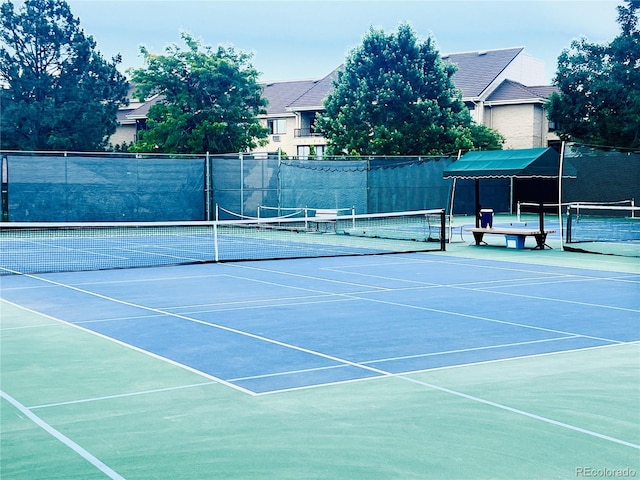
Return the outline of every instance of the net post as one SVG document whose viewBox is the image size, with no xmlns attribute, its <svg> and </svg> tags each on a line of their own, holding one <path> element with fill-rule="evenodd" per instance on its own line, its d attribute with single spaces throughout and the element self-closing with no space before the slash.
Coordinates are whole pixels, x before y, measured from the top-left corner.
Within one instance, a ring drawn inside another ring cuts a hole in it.
<svg viewBox="0 0 640 480">
<path fill-rule="evenodd" d="M 244 175 L 244 157 L 241 151 L 239 154 L 240 168 L 240 214 L 244 216 L 244 186 L 245 182 Z"/>
<path fill-rule="evenodd" d="M 218 224 L 216 221 L 214 224 L 213 222 L 214 252 L 214 258 L 216 263 L 219 262 L 219 255 L 218 234 Z"/>
<path fill-rule="evenodd" d="M 566 239 L 565 243 L 571 243 L 572 226 L 572 222 L 573 218 L 570 205 L 568 205 L 567 208 L 567 222 L 566 235 Z"/>
<path fill-rule="evenodd" d="M 474 181 L 475 199 L 475 227 L 478 228 L 480 227 L 480 212 L 481 208 L 480 201 L 480 191 L 479 180 L 477 177 Z"/>
<path fill-rule="evenodd" d="M 514 189 L 514 177 L 510 177 L 509 180 L 510 184 L 509 197 L 509 213 L 510 215 L 513 213 L 513 209 Z"/>
<path fill-rule="evenodd" d="M 440 250 L 442 251 L 446 251 L 446 218 L 445 209 L 441 209 L 440 216 L 441 229 L 439 230 L 441 231 L 440 238 Z"/>
</svg>

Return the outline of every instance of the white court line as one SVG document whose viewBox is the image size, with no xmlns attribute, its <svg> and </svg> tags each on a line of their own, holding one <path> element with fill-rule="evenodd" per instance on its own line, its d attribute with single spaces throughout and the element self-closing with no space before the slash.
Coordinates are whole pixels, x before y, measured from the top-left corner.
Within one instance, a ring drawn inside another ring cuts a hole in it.
<svg viewBox="0 0 640 480">
<path fill-rule="evenodd" d="M 308 301 L 301 301 L 297 302 L 293 301 L 287 302 L 281 301 L 275 304 L 249 305 L 242 306 L 242 305 L 224 308 L 218 308 L 214 305 L 210 306 L 213 308 L 187 310 L 182 312 L 182 314 L 196 314 L 221 312 L 238 311 L 246 310 L 272 308 L 275 306 L 279 307 L 294 306 L 315 305 L 330 304 L 344 302 L 356 301 L 359 299 L 353 298 L 330 298 L 330 295 L 324 295 L 328 297 L 323 300 Z M 169 310 L 175 311 L 178 310 L 183 310 L 176 307 L 165 307 Z"/>
<path fill-rule="evenodd" d="M 325 283 L 332 283 L 354 287 L 365 288 L 374 291 L 379 290 L 383 291 L 388 289 L 385 287 L 379 287 L 374 285 L 350 282 L 307 275 L 297 274 L 289 272 L 284 272 L 262 268 L 250 267 L 248 265 L 232 264 L 228 264 L 232 268 L 236 268 L 253 270 L 267 272 L 271 274 L 276 273 L 283 275 L 315 280 L 319 280 Z M 269 280 L 262 280 L 233 275 L 229 275 L 230 277 L 242 279 L 247 281 L 269 285 L 273 285 L 285 288 L 319 293 L 321 292 L 327 294 L 336 294 L 333 292 L 327 292 L 320 290 L 294 286 L 293 285 L 277 283 Z"/>
<path fill-rule="evenodd" d="M 32 325 L 26 325 L 11 327 L 4 327 L 0 328 L 0 332 L 7 331 L 20 330 L 37 328 L 52 327 L 60 327 L 60 323 L 56 322 L 52 322 L 52 323 Z"/>
<path fill-rule="evenodd" d="M 241 381 L 257 379 L 270 378 L 310 372 L 324 371 L 333 369 L 342 368 L 349 366 L 350 365 L 340 364 L 338 365 L 334 365 L 322 367 L 310 368 L 306 369 L 294 370 L 282 372 L 251 376 L 234 378 L 228 380 L 233 382 L 237 381 Z"/>
<path fill-rule="evenodd" d="M 485 346 L 437 352 L 411 355 L 386 358 L 361 362 L 363 364 L 379 363 L 416 358 L 421 358 L 433 356 L 447 355 L 451 354 L 467 352 L 487 350 L 503 348 L 516 346 L 536 344 L 548 342 L 552 342 L 578 338 L 585 338 L 580 335 L 571 335 L 545 339 L 519 342 Z"/>
<path fill-rule="evenodd" d="M 163 317 L 165 314 L 155 314 L 153 315 L 146 315 L 122 317 L 116 317 L 92 320 L 88 320 L 73 322 L 77 325 L 84 324 L 91 324 L 116 321 L 135 320 Z M 55 321 L 51 323 L 31 325 L 25 325 L 9 327 L 0 327 L 0 332 L 7 331 L 19 330 L 49 327 L 60 327 L 67 323 L 59 319 L 52 319 Z M 40 316 L 46 316 L 39 312 L 33 312 Z M 13 305 L 10 301 L 5 302 Z M 15 305 L 18 307 L 23 308 L 22 306 Z"/>
<path fill-rule="evenodd" d="M 527 264 L 520 264 L 524 267 L 517 268 L 512 264 L 501 266 L 497 266 L 494 264 L 478 263 L 479 259 L 472 259 L 474 262 L 462 262 L 458 256 L 455 261 L 441 258 L 436 259 L 412 258 L 405 261 L 396 261 L 369 263 L 365 263 L 350 265 L 342 265 L 337 269 L 343 269 L 348 270 L 352 268 L 371 267 L 394 265 L 404 266 L 422 264 L 429 265 L 433 264 L 451 266 L 457 266 L 485 270 L 490 270 L 507 271 L 534 274 L 541 274 L 547 276 L 556 276 L 575 275 L 562 272 L 551 272 L 537 269 L 541 265 Z M 324 267 L 321 269 L 332 269 L 337 267 Z M 537 268 L 525 268 L 524 265 Z M 422 255 L 419 251 L 415 253 Z"/>
<path fill-rule="evenodd" d="M 335 268 L 325 269 L 337 273 L 346 273 L 349 275 L 354 275 L 396 282 L 411 283 L 418 285 L 415 287 L 401 287 L 385 288 L 389 291 L 399 291 L 408 290 L 414 288 L 443 288 L 456 287 L 483 286 L 488 290 L 496 288 L 504 288 L 535 285 L 540 284 L 542 285 L 574 281 L 577 279 L 569 275 L 558 275 L 547 281 L 540 281 L 540 276 L 532 277 L 523 277 L 512 279 L 491 280 L 445 284 L 439 284 L 399 278 L 387 276 L 366 274 L 359 272 L 345 272 Z M 581 281 L 591 281 L 597 279 L 586 279 Z"/>
<path fill-rule="evenodd" d="M 528 278 L 505 279 L 501 280 L 493 280 L 485 282 L 473 282 L 463 283 L 462 285 L 468 285 L 489 283 L 502 283 L 526 280 L 539 280 L 541 284 L 548 284 L 560 281 L 597 281 L 601 280 L 628 283 L 640 283 L 637 279 L 637 274 L 625 272 L 607 272 L 616 274 L 616 276 L 607 276 L 603 277 L 573 273 L 553 272 L 522 268 L 502 267 L 490 265 L 460 262 L 452 262 L 444 260 L 416 260 L 414 261 L 364 264 L 352 265 L 346 265 L 339 267 L 325 267 L 320 270 L 332 271 L 352 275 L 369 276 L 374 278 L 387 279 L 401 281 L 412 281 L 401 278 L 371 275 L 365 273 L 349 271 L 350 269 L 355 268 L 384 266 L 391 265 L 414 265 L 418 263 L 448 265 L 477 268 L 484 270 L 493 270 L 526 273 L 543 275 L 549 281 L 545 281 L 540 276 Z"/>
<path fill-rule="evenodd" d="M 426 256 L 430 256 L 430 258 L 412 258 L 402 262 L 396 262 L 394 261 L 386 263 L 381 262 L 373 263 L 367 263 L 355 265 L 347 265 L 339 267 L 344 269 L 372 266 L 401 265 L 434 264 L 453 266 L 458 266 L 486 270 L 490 269 L 493 270 L 506 271 L 523 272 L 531 274 L 558 275 L 567 275 L 566 273 L 560 272 L 551 272 L 543 270 L 537 270 L 537 268 L 548 266 L 547 265 L 527 264 L 519 263 L 522 267 L 516 268 L 513 263 L 505 262 L 504 266 L 496 266 L 495 263 L 491 264 L 487 263 L 485 259 L 469 259 L 465 262 L 459 257 L 452 257 L 444 258 L 438 255 L 437 259 L 427 252 L 416 252 L 417 255 Z M 335 267 L 325 267 L 329 269 Z"/>
<path fill-rule="evenodd" d="M 163 308 L 174 310 L 172 311 L 180 310 L 213 307 L 234 307 L 236 306 L 245 307 L 249 304 L 256 304 L 254 305 L 249 305 L 249 309 L 254 306 L 260 307 L 265 306 L 269 307 L 278 306 L 284 301 L 289 301 L 326 298 L 331 296 L 334 294 L 320 293 L 315 293 L 311 295 L 271 297 L 266 298 L 219 302 L 213 303 L 196 304 L 186 305 L 179 305 L 167 306 Z"/>
<path fill-rule="evenodd" d="M 110 478 L 116 480 L 125 480 L 122 476 L 116 472 L 85 449 L 76 443 L 36 415 L 26 407 L 4 391 L 0 390 L 0 396 L 10 403 L 25 416 L 38 426 L 82 457 L 84 459 Z"/>
<path fill-rule="evenodd" d="M 221 277 L 230 276 L 227 274 L 212 274 L 208 275 L 190 275 L 171 277 L 163 277 L 158 279 L 150 278 L 142 278 L 127 280 L 116 280 L 93 282 L 81 282 L 76 285 L 81 286 L 104 285 L 132 284 L 130 283 L 148 283 L 156 281 L 173 281 Z M 37 285 L 8 287 L 4 289 L 8 291 L 36 289 L 56 288 L 56 285 L 49 285 L 45 284 L 43 285 Z M 90 273 L 93 271 L 84 271 L 81 273 Z M 16 272 L 9 270 L 8 271 L 15 274 Z M 0 270 L 7 270 L 4 269 L 0 267 Z M 185 265 L 189 267 L 193 265 Z M 170 265 L 169 267 L 175 267 Z"/>
<path fill-rule="evenodd" d="M 26 408 L 30 410 L 55 407 L 59 406 L 70 405 L 120 398 L 145 395 L 192 388 L 209 385 L 216 384 L 219 382 L 212 381 L 210 382 L 206 382 L 194 384 L 171 387 L 152 389 L 143 391 L 97 397 L 61 402 L 31 406 Z"/>
<path fill-rule="evenodd" d="M 488 282 L 464 282 L 456 285 L 465 287 L 472 286 L 484 286 L 488 290 L 492 289 L 541 285 L 553 285 L 567 283 L 595 282 L 593 281 L 604 280 L 601 278 L 593 278 L 577 277 L 568 275 L 547 279 L 541 279 L 540 277 L 530 278 L 521 278 L 508 280 Z M 518 283 L 524 280 L 531 281 L 526 283 Z M 517 280 L 517 284 L 514 280 Z"/>
<path fill-rule="evenodd" d="M 160 277 L 139 278 L 133 279 L 101 281 L 81 282 L 76 285 L 88 286 L 93 285 L 114 285 L 136 283 L 147 283 L 171 281 L 172 282 L 184 280 L 213 278 L 229 276 L 226 274 L 208 274 L 206 275 L 186 275 L 182 276 Z M 189 264 L 184 266 L 190 266 Z"/>
<path fill-rule="evenodd" d="M 563 428 L 581 433 L 608 441 L 614 443 L 640 450 L 640 445 L 600 433 L 546 417 L 515 408 L 499 403 L 488 400 L 461 392 L 453 390 L 409 377 L 401 377 L 403 380 L 430 388 L 469 400 L 523 416 L 539 421 Z"/>
<path fill-rule="evenodd" d="M 392 265 L 415 265 L 418 263 L 428 265 L 434 264 L 439 265 L 458 266 L 466 268 L 472 268 L 484 270 L 492 270 L 514 272 L 522 272 L 532 274 L 537 274 L 546 277 L 567 277 L 628 282 L 635 283 L 640 282 L 639 272 L 627 272 L 611 271 L 604 269 L 608 275 L 604 277 L 593 275 L 593 273 L 596 269 L 588 267 L 578 267 L 574 266 L 564 267 L 558 267 L 554 265 L 547 265 L 520 263 L 524 267 L 518 268 L 514 266 L 497 266 L 493 264 L 479 263 L 483 259 L 470 259 L 474 262 L 462 262 L 458 256 L 455 261 L 450 260 L 453 257 L 444 257 L 434 258 L 428 253 L 415 252 L 422 257 L 429 256 L 431 258 L 420 258 L 412 257 L 408 260 L 402 261 L 366 263 L 360 263 L 356 265 L 345 265 L 338 267 L 323 267 L 322 270 L 334 270 L 339 272 L 352 273 L 349 269 L 358 269 L 364 267 L 374 267 Z M 559 271 L 540 270 L 545 267 L 572 269 L 570 273 Z M 512 281 L 517 279 L 508 279 L 504 281 Z"/>
<path fill-rule="evenodd" d="M 520 260 L 505 259 L 500 262 L 504 265 L 499 267 L 493 263 L 487 263 L 487 259 L 477 258 L 467 258 L 465 262 L 461 257 L 434 257 L 434 253 L 424 252 L 415 252 L 415 255 L 429 258 L 412 258 L 404 262 L 390 262 L 391 265 L 396 264 L 401 265 L 422 263 L 425 264 L 435 264 L 468 267 L 486 270 L 500 270 L 521 272 L 536 273 L 542 274 L 546 276 L 555 275 L 563 276 L 568 275 L 579 277 L 591 277 L 595 279 L 606 279 L 615 280 L 626 277 L 637 278 L 640 273 L 640 270 L 635 272 L 611 270 L 607 268 L 608 262 L 604 261 L 598 262 L 593 258 L 589 258 L 591 263 L 603 263 L 603 268 L 597 268 L 591 265 L 583 266 L 562 266 L 534 263 L 527 263 Z M 616 277 L 600 277 L 576 272 L 584 271 L 594 271 L 596 270 L 606 272 Z M 536 270 L 543 267 L 569 270 L 573 273 L 560 272 L 550 272 L 547 270 Z M 340 268 L 359 268 L 359 265 L 347 265 Z M 370 264 L 371 266 L 386 265 L 382 263 Z M 521 268 L 506 265 L 522 265 Z"/>
<path fill-rule="evenodd" d="M 636 313 L 640 313 L 640 310 L 632 308 L 621 307 L 609 305 L 604 305 L 596 303 L 585 302 L 574 300 L 569 300 L 557 298 L 515 293 L 491 289 L 491 293 L 498 295 L 516 297 L 553 302 L 563 303 L 591 307 Z M 450 288 L 482 292 L 488 290 L 481 288 L 468 288 L 468 287 L 452 285 Z M 518 287 L 518 285 L 511 285 L 511 287 Z"/>
</svg>

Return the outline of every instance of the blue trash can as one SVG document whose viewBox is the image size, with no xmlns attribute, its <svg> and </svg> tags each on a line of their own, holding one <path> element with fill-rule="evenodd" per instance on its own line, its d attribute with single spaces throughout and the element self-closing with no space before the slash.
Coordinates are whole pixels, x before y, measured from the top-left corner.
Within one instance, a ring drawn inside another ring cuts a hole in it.
<svg viewBox="0 0 640 480">
<path fill-rule="evenodd" d="M 506 242 L 506 248 L 524 249 L 525 240 L 525 236 L 507 235 L 505 236 Z"/>
<path fill-rule="evenodd" d="M 493 209 L 481 209 L 480 212 L 480 224 L 481 228 L 492 228 L 493 222 L 493 213 L 494 215 Z"/>
</svg>

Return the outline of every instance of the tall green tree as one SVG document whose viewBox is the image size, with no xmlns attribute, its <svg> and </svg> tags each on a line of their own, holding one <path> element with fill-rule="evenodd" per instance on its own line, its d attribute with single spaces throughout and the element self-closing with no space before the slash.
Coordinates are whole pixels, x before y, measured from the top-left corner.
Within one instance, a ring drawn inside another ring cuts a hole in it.
<svg viewBox="0 0 640 480">
<path fill-rule="evenodd" d="M 559 124 L 558 133 L 562 139 L 595 145 L 636 148 L 640 147 L 640 31 L 638 27 L 640 0 L 626 0 L 625 4 L 618 7 L 618 23 L 621 28 L 620 34 L 609 44 L 590 43 L 584 38 L 573 41 L 569 49 L 564 49 L 558 59 L 558 67 L 554 81 L 560 92 L 552 94 L 547 104 L 548 118 Z"/>
<path fill-rule="evenodd" d="M 149 109 L 147 124 L 148 129 L 141 132 L 139 140 L 133 148 L 137 151 L 153 151 L 171 153 L 223 153 L 244 151 L 254 149 L 267 135 L 268 130 L 260 124 L 257 115 L 265 110 L 266 102 L 262 97 L 262 89 L 257 81 L 258 73 L 250 64 L 250 55 L 236 51 L 232 48 L 219 47 L 215 49 L 203 45 L 187 33 L 180 35 L 187 46 L 185 50 L 174 44 L 167 48 L 164 55 L 151 54 L 146 48 L 140 48 L 145 60 L 145 68 L 137 69 L 132 72 L 132 81 L 136 83 L 136 95 L 146 99 L 157 94 L 159 101 Z"/>
<path fill-rule="evenodd" d="M 365 36 L 361 45 L 350 52 L 336 80 L 334 89 L 325 100 L 325 111 L 316 121 L 316 127 L 328 138 L 328 154 L 356 152 L 360 154 L 391 155 L 441 154 L 461 149 L 488 148 L 501 148 L 504 139 L 496 132 L 481 125 L 473 124 L 468 110 L 462 101 L 460 91 L 456 89 L 452 78 L 456 70 L 455 66 L 443 62 L 432 38 L 420 43 L 410 25 L 401 24 L 396 34 L 387 35 L 381 29 L 371 28 Z"/>
<path fill-rule="evenodd" d="M 117 112 L 120 105 L 125 104 L 128 85 L 125 78 L 115 67 L 120 61 L 119 56 L 107 62 L 96 49 L 96 42 L 81 30 L 78 19 L 74 18 L 67 3 L 62 0 L 26 0 L 18 12 L 11 1 L 4 1 L 0 7 L 0 147 L 4 149 L 35 150 L 62 150 L 95 151 L 105 148 L 109 136 L 116 131 L 117 123 Z"/>
</svg>

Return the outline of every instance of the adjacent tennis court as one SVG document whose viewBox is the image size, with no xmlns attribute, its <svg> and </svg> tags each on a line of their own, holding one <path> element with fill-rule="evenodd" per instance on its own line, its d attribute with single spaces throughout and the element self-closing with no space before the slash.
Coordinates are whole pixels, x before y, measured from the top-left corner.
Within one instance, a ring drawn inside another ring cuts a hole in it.
<svg viewBox="0 0 640 480">
<path fill-rule="evenodd" d="M 640 270 L 637 259 L 570 253 L 556 249 L 535 252 L 461 244 L 448 244 L 448 251 L 187 265 L 2 276 L 2 478 L 95 478 L 426 479 L 630 477 L 640 475 Z"/>
</svg>

